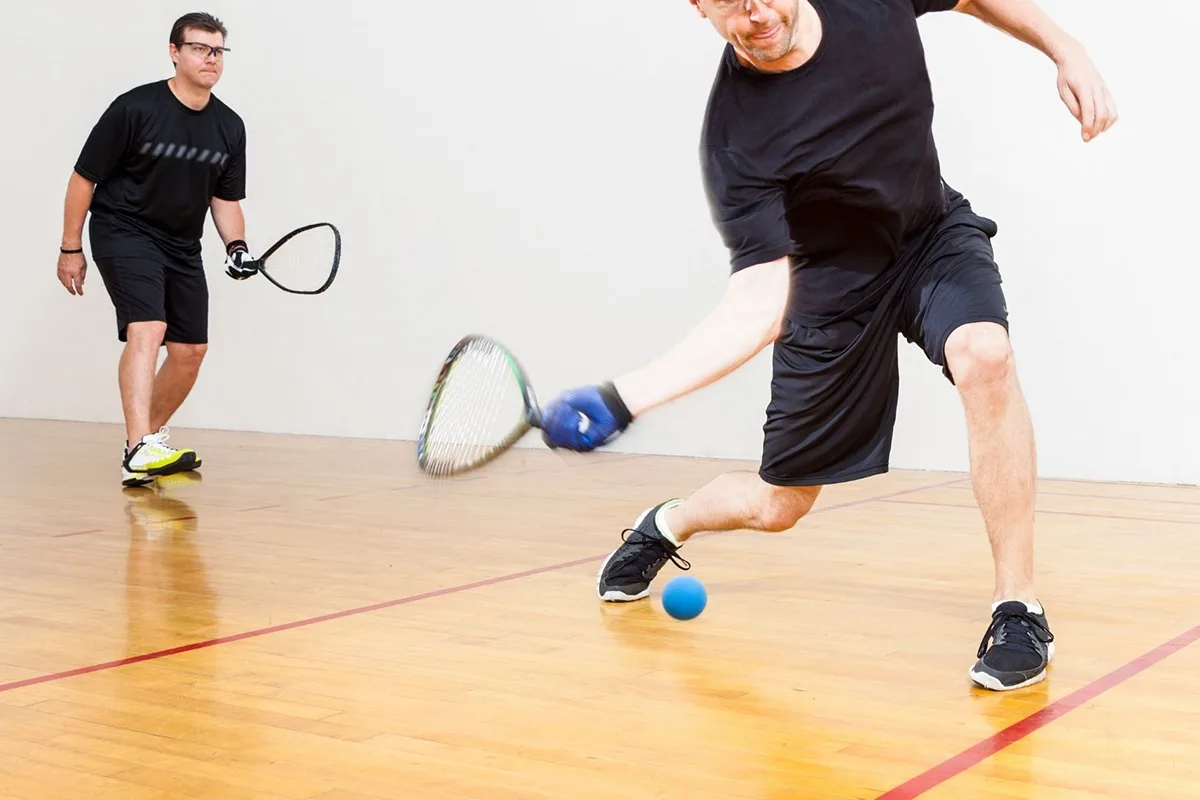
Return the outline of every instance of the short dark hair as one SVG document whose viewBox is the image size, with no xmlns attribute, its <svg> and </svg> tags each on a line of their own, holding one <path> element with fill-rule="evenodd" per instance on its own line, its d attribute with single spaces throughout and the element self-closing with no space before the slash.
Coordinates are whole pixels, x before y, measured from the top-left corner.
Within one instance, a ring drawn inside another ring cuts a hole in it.
<svg viewBox="0 0 1200 800">
<path fill-rule="evenodd" d="M 184 31 L 189 28 L 202 30 L 211 33 L 219 33 L 226 39 L 228 35 L 225 25 L 216 17 L 210 14 L 201 12 L 193 12 L 182 16 L 174 23 L 170 36 L 170 43 L 177 47 L 182 44 Z"/>
</svg>

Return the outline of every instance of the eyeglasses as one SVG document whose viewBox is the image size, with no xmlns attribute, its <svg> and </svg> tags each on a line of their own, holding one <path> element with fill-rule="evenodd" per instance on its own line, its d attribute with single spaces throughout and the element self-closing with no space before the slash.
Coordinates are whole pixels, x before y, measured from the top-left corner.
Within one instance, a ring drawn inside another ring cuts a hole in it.
<svg viewBox="0 0 1200 800">
<path fill-rule="evenodd" d="M 756 0 L 712 0 L 714 7 L 722 13 L 729 14 L 738 11 L 751 11 Z M 765 5 L 769 4 L 770 0 L 757 0 Z"/>
<path fill-rule="evenodd" d="M 218 60 L 222 60 L 225 53 L 231 50 L 225 47 L 216 47 L 198 42 L 182 42 L 177 44 L 177 48 L 182 49 L 186 48 L 190 53 L 198 58 L 206 58 L 211 54 Z"/>
</svg>

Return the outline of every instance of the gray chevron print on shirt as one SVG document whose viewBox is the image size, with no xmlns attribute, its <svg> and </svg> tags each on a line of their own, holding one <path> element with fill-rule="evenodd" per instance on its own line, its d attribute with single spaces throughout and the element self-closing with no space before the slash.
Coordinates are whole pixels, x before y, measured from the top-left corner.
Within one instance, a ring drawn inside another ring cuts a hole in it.
<svg viewBox="0 0 1200 800">
<path fill-rule="evenodd" d="M 230 154 L 208 149 L 200 150 L 196 147 L 171 143 L 156 142 L 145 142 L 140 149 L 140 154 L 144 155 L 149 153 L 154 157 L 176 158 L 224 165 Z"/>
</svg>

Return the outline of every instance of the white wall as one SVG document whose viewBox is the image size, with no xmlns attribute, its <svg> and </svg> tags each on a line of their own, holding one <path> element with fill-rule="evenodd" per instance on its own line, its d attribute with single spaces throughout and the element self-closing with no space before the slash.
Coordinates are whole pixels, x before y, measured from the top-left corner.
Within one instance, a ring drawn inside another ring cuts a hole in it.
<svg viewBox="0 0 1200 800">
<path fill-rule="evenodd" d="M 704 203 L 695 153 L 700 120 L 721 43 L 683 0 L 639 4 L 637 10 L 581 3 L 384 4 L 222 0 L 206 6 L 229 24 L 231 52 L 218 94 L 242 114 L 249 127 L 249 236 L 258 249 L 295 225 L 328 218 L 344 231 L 342 274 L 330 293 L 313 299 L 283 295 L 261 280 L 239 285 L 222 276 L 220 243 L 210 225 L 206 241 L 212 299 L 211 350 L 199 383 L 175 425 L 412 439 L 439 361 L 458 336 L 473 329 L 495 335 L 519 353 L 544 398 L 569 385 L 601 379 L 640 363 L 645 348 L 664 349 L 718 298 L 727 264 Z M 1045 0 L 1044 7 L 1088 44 L 1110 83 L 1124 117 L 1116 129 L 1087 147 L 1057 96 L 1051 64 L 1035 52 L 959 14 L 930 17 L 924 24 L 939 107 L 937 129 L 948 180 L 1002 227 L 996 246 L 1005 277 L 1022 377 L 1037 422 L 1043 475 L 1200 483 L 1194 307 L 1200 288 L 1191 237 L 1197 169 L 1190 116 L 1191 41 L 1200 10 L 1183 0 L 1167 0 L 1134 14 L 1127 3 Z M 2 89 L 11 117 L 0 129 L 0 223 L 8 253 L 0 328 L 0 416 L 118 421 L 112 307 L 93 268 L 83 299 L 69 296 L 53 278 L 65 181 L 84 137 L 113 95 L 168 73 L 165 39 L 179 8 L 148 0 L 122 0 L 101 13 L 95 3 L 24 4 L 10 11 L 9 62 L 36 78 L 10 77 Z M 756 458 L 759 450 L 770 360 L 765 354 L 722 383 L 653 413 L 614 446 L 631 451 Z M 914 347 L 904 344 L 904 395 L 893 463 L 897 467 L 965 469 L 965 440 L 956 395 Z"/>
</svg>

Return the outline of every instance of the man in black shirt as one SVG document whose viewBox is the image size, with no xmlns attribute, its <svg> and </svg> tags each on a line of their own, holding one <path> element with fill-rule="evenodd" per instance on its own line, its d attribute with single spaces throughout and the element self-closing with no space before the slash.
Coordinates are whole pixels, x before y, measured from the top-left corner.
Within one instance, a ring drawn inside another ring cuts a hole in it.
<svg viewBox="0 0 1200 800">
<path fill-rule="evenodd" d="M 227 274 L 241 281 L 254 273 L 244 235 L 245 224 L 239 201 L 245 197 L 246 132 L 241 118 L 211 92 L 223 72 L 226 30 L 221 21 L 205 13 L 183 15 L 172 27 L 168 51 L 176 70 L 173 78 L 136 87 L 116 98 L 97 122 L 82 149 L 68 184 L 57 277 L 71 294 L 82 295 L 87 266 L 82 248 L 83 222 L 91 210 L 89 235 L 92 253 L 116 312 L 118 338 L 125 344 L 119 367 L 119 382 L 127 434 L 122 461 L 122 481 L 124 486 L 141 486 L 159 476 L 198 468 L 201 462 L 195 451 L 167 446 L 167 422 L 191 391 L 207 348 L 208 294 L 200 243 L 206 214 L 210 213 L 227 250 Z M 156 376 L 158 349 L 165 344 L 167 356 Z"/>
<path fill-rule="evenodd" d="M 610 441 L 646 411 L 716 381 L 773 342 L 773 378 L 759 471 L 723 475 L 685 499 L 662 502 L 642 514 L 601 568 L 596 588 L 603 601 L 630 601 L 648 596 L 650 583 L 668 559 L 687 569 L 678 552 L 683 542 L 699 531 L 787 531 L 811 508 L 822 486 L 887 472 L 898 397 L 897 333 L 918 344 L 960 392 L 967 420 L 974 487 L 992 546 L 996 577 L 991 624 L 968 675 L 981 686 L 1005 691 L 1041 681 L 1053 652 L 1053 638 L 1033 583 L 1034 438 L 1008 339 L 1007 309 L 990 241 L 998 228 L 944 182 L 932 133 L 934 103 L 916 18 L 931 11 L 967 12 L 1041 50 L 1058 65 L 1060 97 L 1080 122 L 1087 142 L 1117 120 L 1113 101 L 1085 51 L 1029 0 L 689 0 L 727 41 L 704 119 L 700 157 L 713 218 L 731 254 L 732 276 L 723 302 L 673 349 L 640 369 L 605 383 L 568 391 L 546 406 L 544 440 L 551 446 L 586 451 Z"/>
</svg>

